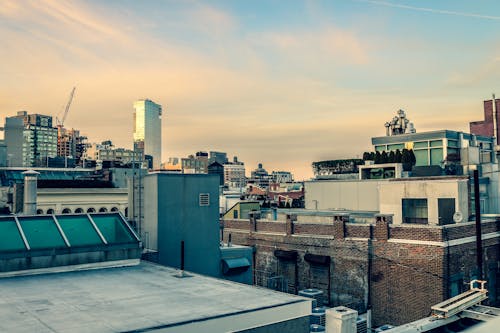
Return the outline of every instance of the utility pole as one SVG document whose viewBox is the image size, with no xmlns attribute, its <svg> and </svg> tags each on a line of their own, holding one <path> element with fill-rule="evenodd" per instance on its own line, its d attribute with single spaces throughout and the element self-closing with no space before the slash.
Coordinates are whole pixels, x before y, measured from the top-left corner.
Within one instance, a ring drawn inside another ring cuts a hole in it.
<svg viewBox="0 0 500 333">
<path fill-rule="evenodd" d="M 473 171 L 474 187 L 475 212 L 476 237 L 477 267 L 478 265 L 478 279 L 483 281 L 483 259 L 482 240 L 481 219 L 480 204 L 479 181 L 479 175 L 477 169 Z"/>
</svg>

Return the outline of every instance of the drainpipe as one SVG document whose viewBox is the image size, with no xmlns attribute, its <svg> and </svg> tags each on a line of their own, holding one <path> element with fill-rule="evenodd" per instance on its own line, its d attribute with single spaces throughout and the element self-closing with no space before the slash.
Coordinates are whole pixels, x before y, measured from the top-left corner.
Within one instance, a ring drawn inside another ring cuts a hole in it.
<svg viewBox="0 0 500 333">
<path fill-rule="evenodd" d="M 24 172 L 23 171 L 24 179 L 24 191 L 23 214 L 25 215 L 36 215 L 37 207 L 37 177 L 39 173 L 33 170 L 29 170 Z"/>
<path fill-rule="evenodd" d="M 498 128 L 497 119 L 497 111 L 496 105 L 495 94 L 492 94 L 492 104 L 493 122 L 493 130 L 494 144 L 495 146 L 498 145 L 497 140 L 497 126 Z"/>
<path fill-rule="evenodd" d="M 496 103 L 495 94 L 492 94 L 492 103 L 493 123 L 493 139 L 494 137 L 493 144 L 493 163 L 496 163 L 498 147 L 498 132 L 497 134 L 498 129 L 498 125 L 497 116 L 498 111 L 496 105 Z"/>
</svg>

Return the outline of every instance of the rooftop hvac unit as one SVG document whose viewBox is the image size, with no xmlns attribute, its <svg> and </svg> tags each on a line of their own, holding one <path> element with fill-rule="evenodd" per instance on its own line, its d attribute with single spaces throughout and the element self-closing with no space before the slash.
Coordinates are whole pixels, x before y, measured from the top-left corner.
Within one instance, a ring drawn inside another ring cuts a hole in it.
<svg viewBox="0 0 500 333">
<path fill-rule="evenodd" d="M 322 306 L 324 307 L 317 307 L 313 309 L 311 314 L 310 317 L 310 324 L 314 324 L 318 325 L 325 326 L 325 312 L 327 308 L 327 307 Z"/>
<path fill-rule="evenodd" d="M 360 316 L 357 319 L 356 323 L 357 329 L 357 333 L 367 333 L 367 319 Z"/>
<path fill-rule="evenodd" d="M 316 305 L 321 305 L 323 304 L 322 299 L 323 295 L 323 291 L 318 289 L 310 288 L 308 289 L 300 290 L 298 293 L 299 297 L 300 296 L 311 298 L 316 300 Z M 313 308 L 315 307 L 313 304 Z"/>
<path fill-rule="evenodd" d="M 321 325 L 311 324 L 310 327 L 310 333 L 324 333 L 326 332 L 325 327 Z"/>
</svg>

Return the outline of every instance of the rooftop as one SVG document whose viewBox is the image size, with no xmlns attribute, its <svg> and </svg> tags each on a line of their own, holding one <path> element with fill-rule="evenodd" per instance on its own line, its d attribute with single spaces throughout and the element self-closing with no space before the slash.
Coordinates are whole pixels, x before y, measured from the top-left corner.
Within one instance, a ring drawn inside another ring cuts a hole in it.
<svg viewBox="0 0 500 333">
<path fill-rule="evenodd" d="M 0 332 L 41 332 L 53 333 L 72 332 L 148 332 L 158 330 L 165 332 L 217 332 L 238 331 L 262 325 L 263 321 L 277 322 L 305 316 L 310 313 L 311 301 L 305 298 L 193 274 L 186 278 L 177 278 L 174 269 L 145 262 L 133 266 L 4 278 L 0 279 Z"/>
</svg>

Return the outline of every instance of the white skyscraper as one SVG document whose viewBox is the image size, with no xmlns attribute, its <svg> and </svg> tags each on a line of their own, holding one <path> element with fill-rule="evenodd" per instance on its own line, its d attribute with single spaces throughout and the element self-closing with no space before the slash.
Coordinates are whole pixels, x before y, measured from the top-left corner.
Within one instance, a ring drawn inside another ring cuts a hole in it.
<svg viewBox="0 0 500 333">
<path fill-rule="evenodd" d="M 161 121 L 162 109 L 161 105 L 155 103 L 148 99 L 135 101 L 133 106 L 135 110 L 134 115 L 134 149 L 139 149 L 143 151 L 145 155 L 150 155 L 153 159 L 153 168 L 156 169 L 160 168 L 161 160 Z"/>
</svg>

